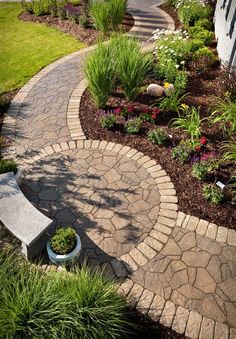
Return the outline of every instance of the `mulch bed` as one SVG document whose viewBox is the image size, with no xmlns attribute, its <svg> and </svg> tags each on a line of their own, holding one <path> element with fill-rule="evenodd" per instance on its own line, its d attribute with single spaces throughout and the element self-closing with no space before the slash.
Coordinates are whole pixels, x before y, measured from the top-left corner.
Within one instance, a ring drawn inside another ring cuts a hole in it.
<svg viewBox="0 0 236 339">
<path fill-rule="evenodd" d="M 21 13 L 19 16 L 20 19 L 24 21 L 42 23 L 52 27 L 56 28 L 66 33 L 71 35 L 78 40 L 85 43 L 89 46 L 97 43 L 100 37 L 100 33 L 91 25 L 87 28 L 84 28 L 80 25 L 75 23 L 70 20 L 66 19 L 62 20 L 60 18 L 51 16 L 52 15 L 35 16 L 34 14 L 26 13 Z M 130 14 L 126 13 L 123 23 L 120 27 L 122 31 L 127 32 L 133 27 L 134 21 L 133 17 Z"/>
<path fill-rule="evenodd" d="M 164 168 L 170 177 L 176 189 L 179 202 L 179 210 L 184 212 L 207 220 L 226 227 L 236 229 L 236 210 L 235 206 L 232 202 L 232 196 L 230 191 L 225 190 L 225 197 L 223 202 L 219 205 L 214 205 L 206 201 L 202 195 L 202 182 L 196 179 L 192 175 L 192 165 L 189 163 L 182 165 L 176 160 L 172 158 L 172 148 L 177 145 L 181 139 L 187 140 L 187 136 L 182 131 L 170 127 L 170 121 L 177 116 L 177 114 L 161 112 L 157 120 L 157 126 L 161 126 L 172 137 L 169 142 L 165 147 L 160 147 L 155 145 L 147 139 L 147 132 L 155 126 L 149 123 L 143 123 L 142 131 L 140 135 L 130 135 L 125 132 L 122 124 L 118 124 L 113 132 L 100 127 L 98 111 L 92 100 L 88 90 L 86 90 L 83 95 L 81 102 L 80 113 L 80 118 L 83 130 L 87 138 L 105 140 L 119 143 L 135 148 L 154 159 Z M 222 97 L 227 87 L 226 70 L 220 68 L 219 63 L 215 63 L 212 67 L 209 67 L 202 72 L 196 72 L 196 64 L 188 64 L 187 67 L 189 72 L 187 92 L 188 94 L 184 101 L 187 105 L 201 106 L 201 113 L 202 117 L 206 116 L 212 111 L 212 107 L 215 103 L 217 97 Z M 214 152 L 218 158 L 221 156 L 221 151 L 218 146 L 220 141 L 224 140 L 220 127 L 216 125 L 210 125 L 205 121 L 202 127 L 202 135 L 206 136 L 209 141 L 206 147 L 207 152 Z M 210 183 L 214 182 L 214 174 L 219 181 L 227 183 L 231 174 L 236 170 L 236 165 L 230 164 L 221 167 L 216 172 L 208 176 L 206 183 Z M 156 100 L 146 94 L 141 94 L 133 104 L 137 113 L 142 111 L 142 107 L 146 105 L 150 107 L 156 103 Z M 121 106 L 126 107 L 130 104 L 125 101 L 121 91 L 117 90 L 108 101 L 108 108 L 119 107 Z M 173 17 L 176 28 L 181 28 L 181 24 L 174 9 L 166 5 L 159 6 Z M 149 80 L 147 82 L 161 83 L 155 79 Z M 215 43 L 211 47 L 215 52 Z"/>
</svg>

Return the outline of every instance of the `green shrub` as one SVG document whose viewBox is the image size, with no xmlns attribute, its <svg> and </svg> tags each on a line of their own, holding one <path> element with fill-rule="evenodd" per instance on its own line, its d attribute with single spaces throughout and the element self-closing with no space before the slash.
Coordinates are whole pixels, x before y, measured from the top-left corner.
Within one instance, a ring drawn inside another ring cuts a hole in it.
<svg viewBox="0 0 236 339">
<path fill-rule="evenodd" d="M 100 43 L 94 52 L 89 55 L 86 62 L 85 67 L 85 72 L 89 90 L 90 90 L 92 97 L 96 105 L 100 108 L 104 108 L 111 93 L 114 85 L 115 79 L 115 74 L 114 59 L 110 45 L 105 45 Z"/>
<path fill-rule="evenodd" d="M 205 6 L 202 4 L 197 0 L 183 0 L 177 10 L 177 11 L 179 18 L 184 25 L 189 26 L 193 26 L 197 20 L 207 18 L 212 14 L 212 10 L 210 6 Z"/>
<path fill-rule="evenodd" d="M 13 172 L 16 173 L 17 171 L 17 167 L 16 163 L 12 160 L 4 159 L 0 159 L 0 174 L 9 172 Z"/>
<path fill-rule="evenodd" d="M 219 100 L 216 106 L 216 110 L 212 113 L 211 118 L 211 119 L 213 123 L 217 123 L 219 122 L 222 126 L 223 130 L 229 135 L 232 135 L 235 131 L 236 133 L 236 102 L 235 102 L 228 96 L 224 99 L 226 100 L 219 99 Z"/>
<path fill-rule="evenodd" d="M 185 71 L 178 71 L 176 75 L 175 82 L 174 80 L 174 85 L 175 91 L 179 93 L 179 95 L 183 95 L 185 93 L 187 85 L 188 77 L 187 72 Z"/>
<path fill-rule="evenodd" d="M 212 30 L 213 28 L 213 22 L 210 20 L 206 18 L 202 18 L 204 19 L 199 19 L 199 20 L 195 22 L 195 27 L 201 27 L 208 30 Z"/>
<path fill-rule="evenodd" d="M 180 128 L 188 134 L 191 139 L 191 141 L 197 140 L 200 138 L 201 134 L 201 123 L 202 121 L 200 115 L 200 108 L 191 107 L 190 109 L 189 107 L 185 110 L 184 111 L 184 115 L 177 117 L 179 118 L 174 119 L 173 126 L 176 126 L 176 128 Z"/>
<path fill-rule="evenodd" d="M 131 119 L 126 122 L 124 126 L 127 133 L 132 134 L 138 134 L 141 130 L 142 125 L 142 121 L 138 118 L 133 118 L 135 119 Z"/>
<path fill-rule="evenodd" d="M 195 39 L 191 39 L 191 42 L 190 51 L 193 53 L 204 47 L 204 45 L 203 41 Z"/>
<path fill-rule="evenodd" d="M 197 178 L 199 180 L 205 180 L 206 178 L 206 176 L 209 171 L 209 167 L 207 163 L 208 162 L 201 162 L 193 164 L 192 169 L 192 173 L 193 177 Z"/>
<path fill-rule="evenodd" d="M 157 77 L 161 79 L 165 79 L 167 81 L 171 83 L 174 83 L 176 79 L 178 73 L 178 69 L 176 64 L 175 61 L 174 61 L 170 59 L 164 59 L 158 61 L 155 71 Z"/>
<path fill-rule="evenodd" d="M 61 7 L 59 7 L 57 11 L 57 14 L 59 18 L 63 20 L 66 19 L 67 15 L 65 9 Z"/>
<path fill-rule="evenodd" d="M 214 38 L 214 33 L 205 29 L 201 27 L 197 27 L 195 25 L 194 27 L 190 27 L 188 31 L 190 36 L 195 39 L 200 40 L 206 45 L 209 46 L 213 42 Z"/>
<path fill-rule="evenodd" d="M 203 58 L 207 58 L 212 65 L 216 60 L 216 57 L 212 51 L 207 47 L 203 47 L 201 48 L 194 53 L 193 58 L 194 59 L 196 60 L 205 57 Z"/>
<path fill-rule="evenodd" d="M 70 1 L 73 5 L 74 6 L 79 6 L 81 4 L 81 0 L 70 0 Z"/>
<path fill-rule="evenodd" d="M 143 84 L 146 78 L 151 66 L 152 60 L 149 55 L 145 55 L 141 52 L 139 44 L 136 39 L 130 38 L 124 35 L 119 34 L 113 37 L 111 41 L 111 45 L 114 52 L 114 57 L 116 61 L 117 76 L 120 81 L 122 89 L 125 95 L 128 100 L 134 100 L 140 92 L 140 88 Z"/>
<path fill-rule="evenodd" d="M 25 12 L 27 12 L 31 14 L 33 14 L 33 9 L 32 2 L 27 2 L 29 1 L 22 0 L 21 3 L 22 10 Z"/>
<path fill-rule="evenodd" d="M 181 141 L 180 144 L 172 149 L 172 157 L 176 159 L 182 164 L 186 163 L 189 159 L 194 150 L 192 143 L 189 141 Z"/>
<path fill-rule="evenodd" d="M 100 123 L 103 128 L 111 129 L 115 126 L 116 120 L 116 116 L 113 114 L 107 114 L 109 115 L 105 115 L 100 118 Z"/>
<path fill-rule="evenodd" d="M 163 129 L 159 128 L 157 128 L 148 132 L 148 139 L 153 143 L 157 145 L 163 145 L 167 141 L 168 137 L 166 133 Z"/>
<path fill-rule="evenodd" d="M 223 200 L 224 196 L 221 189 L 214 185 L 204 185 L 203 188 L 203 197 L 207 200 L 214 204 L 218 204 Z"/>
<path fill-rule="evenodd" d="M 100 273 L 91 274 L 85 266 L 80 269 L 76 268 L 71 273 L 59 272 L 54 272 L 46 273 L 42 270 L 36 268 L 19 258 L 19 255 L 7 253 L 1 249 L 0 258 L 0 282 L 1 286 L 0 303 L 0 338 L 87 338 L 91 339 L 108 338 L 115 339 L 128 337 L 131 330 L 131 324 L 123 319 L 127 318 L 126 312 L 127 308 L 125 299 L 116 292 L 116 287 L 110 282 Z"/>
<path fill-rule="evenodd" d="M 50 14 L 50 1 L 46 0 L 33 0 L 32 3 L 32 8 L 33 12 L 36 16 L 47 15 L 45 14 Z"/>
<path fill-rule="evenodd" d="M 62 255 L 70 253 L 75 247 L 76 245 L 76 231 L 70 227 L 65 227 L 67 228 L 62 228 L 57 230 L 50 240 L 50 245 L 53 251 L 58 254 Z"/>
</svg>

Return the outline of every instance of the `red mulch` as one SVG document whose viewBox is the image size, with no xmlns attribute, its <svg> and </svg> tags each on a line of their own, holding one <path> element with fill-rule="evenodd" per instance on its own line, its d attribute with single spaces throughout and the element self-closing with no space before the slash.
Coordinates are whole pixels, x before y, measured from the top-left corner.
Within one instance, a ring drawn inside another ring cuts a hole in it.
<svg viewBox="0 0 236 339">
<path fill-rule="evenodd" d="M 76 39 L 89 45 L 96 44 L 100 36 L 99 32 L 91 26 L 87 28 L 84 28 L 80 25 L 75 23 L 68 19 L 62 20 L 60 18 L 51 16 L 52 15 L 35 16 L 34 14 L 26 13 L 21 13 L 19 16 L 20 19 L 24 21 L 43 23 L 51 27 L 57 28 L 65 33 L 72 35 Z M 121 26 L 121 31 L 129 31 L 132 27 L 134 23 L 134 19 L 131 15 L 127 13 Z"/>
</svg>

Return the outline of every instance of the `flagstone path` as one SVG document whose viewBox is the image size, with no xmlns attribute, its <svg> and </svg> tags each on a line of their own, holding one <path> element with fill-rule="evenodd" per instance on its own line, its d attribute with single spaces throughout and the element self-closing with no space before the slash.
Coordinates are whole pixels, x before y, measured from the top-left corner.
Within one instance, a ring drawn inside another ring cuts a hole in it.
<svg viewBox="0 0 236 339">
<path fill-rule="evenodd" d="M 191 338 L 201 338 L 232 339 L 236 337 L 236 232 L 183 213 L 179 211 L 175 188 L 168 174 L 152 159 L 138 151 L 124 145 L 100 140 L 86 140 L 81 127 L 78 114 L 81 95 L 85 88 L 83 65 L 87 55 L 94 46 L 61 59 L 45 68 L 29 81 L 19 92 L 13 101 L 4 122 L 3 133 L 14 140 L 12 147 L 8 148 L 6 156 L 15 157 L 18 163 L 24 168 L 25 174 L 21 188 L 28 199 L 44 213 L 54 220 L 58 226 L 73 225 L 81 236 L 83 249 L 80 260 L 86 259 L 91 267 L 105 264 L 107 273 L 117 276 L 120 280 L 119 290 L 133 302 L 139 310 L 165 325 Z M 152 1 L 145 6 L 154 5 Z"/>
</svg>

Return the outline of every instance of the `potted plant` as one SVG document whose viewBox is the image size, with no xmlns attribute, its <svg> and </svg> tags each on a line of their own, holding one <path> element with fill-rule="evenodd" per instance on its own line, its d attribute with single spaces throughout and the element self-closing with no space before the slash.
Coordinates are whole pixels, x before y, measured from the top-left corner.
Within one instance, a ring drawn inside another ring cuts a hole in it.
<svg viewBox="0 0 236 339">
<path fill-rule="evenodd" d="M 17 165 L 14 160 L 12 160 L 0 158 L 0 174 L 6 173 L 9 172 L 13 172 L 15 176 L 15 178 L 18 184 L 19 184 L 22 178 L 22 172 L 21 170 Z"/>
<path fill-rule="evenodd" d="M 55 232 L 47 243 L 47 252 L 50 260 L 54 263 L 58 265 L 62 264 L 66 264 L 72 261 L 78 257 L 80 253 L 82 247 L 80 238 L 74 229 L 69 227 L 59 229 Z"/>
</svg>

